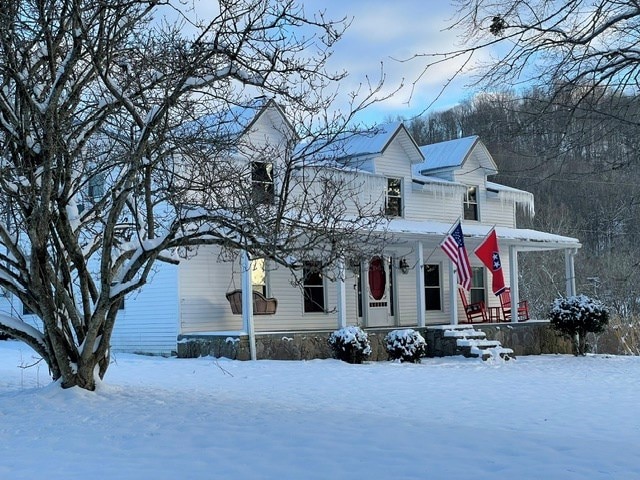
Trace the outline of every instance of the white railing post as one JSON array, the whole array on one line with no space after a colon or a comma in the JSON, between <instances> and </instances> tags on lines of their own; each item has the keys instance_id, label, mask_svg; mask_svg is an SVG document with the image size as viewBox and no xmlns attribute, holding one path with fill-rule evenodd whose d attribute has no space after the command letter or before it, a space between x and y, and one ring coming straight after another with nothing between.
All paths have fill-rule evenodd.
<instances>
[{"instance_id":1,"label":"white railing post","mask_svg":"<svg viewBox=\"0 0 640 480\"><path fill-rule=\"evenodd\" d=\"M416 290L418 327L424 327L426 324L425 290L424 285L424 255L422 242L418 241L417 243L416 260Z\"/></svg>"},{"instance_id":2,"label":"white railing post","mask_svg":"<svg viewBox=\"0 0 640 480\"><path fill-rule=\"evenodd\" d=\"M256 353L255 334L253 316L253 294L251 280L251 267L247 251L243 250L241 256L241 268L242 304L242 313L243 327L248 335L251 360L256 360Z\"/></svg>"}]
</instances>

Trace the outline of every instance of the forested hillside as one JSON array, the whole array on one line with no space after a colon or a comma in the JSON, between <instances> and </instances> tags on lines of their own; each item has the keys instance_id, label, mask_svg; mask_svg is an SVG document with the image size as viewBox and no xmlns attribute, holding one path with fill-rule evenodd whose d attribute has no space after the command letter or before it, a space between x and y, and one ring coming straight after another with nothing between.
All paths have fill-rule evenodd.
<instances>
[{"instance_id":1,"label":"forested hillside","mask_svg":"<svg viewBox=\"0 0 640 480\"><path fill-rule=\"evenodd\" d=\"M434 113L412 120L408 125L420 145L476 134L482 139L498 164L499 174L491 180L532 192L536 200L536 213L534 219L521 215L518 221L519 227L529 227L579 238L583 245L576 259L576 283L578 292L602 299L614 312L627 319L635 318L640 308L638 296L640 254L640 194L638 183L640 177L638 125L639 117L630 97L611 96L599 91L574 89L571 94L584 96L580 110L562 106L576 103L557 98L550 102L548 95L538 90L532 90L518 96L508 93L478 96L447 111ZM563 253L520 253L521 297L529 299L536 314L543 317L551 301L565 290Z\"/></svg>"}]
</instances>

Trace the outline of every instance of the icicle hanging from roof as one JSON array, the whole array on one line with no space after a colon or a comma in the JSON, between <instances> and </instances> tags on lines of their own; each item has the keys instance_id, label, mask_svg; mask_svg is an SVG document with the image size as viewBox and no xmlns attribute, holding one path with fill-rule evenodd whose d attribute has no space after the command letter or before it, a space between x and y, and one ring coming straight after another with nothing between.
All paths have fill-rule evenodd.
<instances>
[{"instance_id":1,"label":"icicle hanging from roof","mask_svg":"<svg viewBox=\"0 0 640 480\"><path fill-rule=\"evenodd\" d=\"M487 190L497 193L498 199L504 203L516 203L526 213L532 218L535 216L534 197L532 193L514 188L491 182L487 182Z\"/></svg>"}]
</instances>

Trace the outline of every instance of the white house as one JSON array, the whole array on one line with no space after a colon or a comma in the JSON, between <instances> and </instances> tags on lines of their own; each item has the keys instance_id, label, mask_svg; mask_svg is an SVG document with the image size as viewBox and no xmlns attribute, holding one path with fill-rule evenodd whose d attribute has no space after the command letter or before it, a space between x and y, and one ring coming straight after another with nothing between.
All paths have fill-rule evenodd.
<instances>
[{"instance_id":1,"label":"white house","mask_svg":"<svg viewBox=\"0 0 640 480\"><path fill-rule=\"evenodd\" d=\"M475 136L419 147L401 122L381 125L375 133L350 136L339 145L342 166L351 173L362 176L372 198L379 196L389 220L383 227L393 238L382 253L355 265L346 259L334 282L319 273L307 275L302 286L292 285L290 271L261 258L243 264L243 254L231 262L222 260L217 247L201 247L194 257L177 265L159 265L151 281L138 293L127 298L116 323L112 339L112 350L168 354L176 350L179 336L197 335L258 337L262 334L277 333L331 331L346 324L357 324L365 328L410 327L465 322L453 265L439 246L457 219L461 219L465 242L472 265L473 278L469 301L483 300L488 307L498 307L500 303L490 290L491 276L472 252L494 226L499 239L503 269L514 305L518 300L518 252L532 250L565 250L568 295L574 293L573 258L581 244L576 239L545 232L516 228L516 209L521 208L533 215L534 201L530 193L491 182L487 179L498 172L495 163L481 140ZM287 123L280 110L269 103L256 115L245 134L263 138L279 134ZM243 291L244 306L251 305L250 288L278 301L274 312L250 312L251 308L243 308L242 313L235 313L226 295L235 290ZM11 305L4 308L22 308Z\"/></svg>"}]
</instances>

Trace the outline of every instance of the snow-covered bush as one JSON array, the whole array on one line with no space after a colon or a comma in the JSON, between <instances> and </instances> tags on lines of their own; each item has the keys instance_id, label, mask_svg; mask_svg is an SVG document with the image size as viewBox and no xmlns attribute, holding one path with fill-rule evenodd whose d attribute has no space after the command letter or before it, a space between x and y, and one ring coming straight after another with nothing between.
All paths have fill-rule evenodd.
<instances>
[{"instance_id":1,"label":"snow-covered bush","mask_svg":"<svg viewBox=\"0 0 640 480\"><path fill-rule=\"evenodd\" d=\"M331 333L328 342L336 358L343 361L354 364L361 364L371 353L371 348L367 333L357 326L347 326L335 331Z\"/></svg>"},{"instance_id":2,"label":"snow-covered bush","mask_svg":"<svg viewBox=\"0 0 640 480\"><path fill-rule=\"evenodd\" d=\"M388 333L385 338L385 348L391 360L399 360L402 362L408 362L419 363L421 357L426 356L426 342L420 333L412 329L404 329L402 330L394 330Z\"/></svg>"},{"instance_id":3,"label":"snow-covered bush","mask_svg":"<svg viewBox=\"0 0 640 480\"><path fill-rule=\"evenodd\" d=\"M592 299L585 295L579 295L568 297L558 297L553 303L549 315L552 327L561 333L569 336L573 339L574 355L585 355L587 351L586 337L588 332L598 333L603 331L608 322L609 318L608 310L600 301Z\"/></svg>"}]
</instances>

